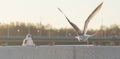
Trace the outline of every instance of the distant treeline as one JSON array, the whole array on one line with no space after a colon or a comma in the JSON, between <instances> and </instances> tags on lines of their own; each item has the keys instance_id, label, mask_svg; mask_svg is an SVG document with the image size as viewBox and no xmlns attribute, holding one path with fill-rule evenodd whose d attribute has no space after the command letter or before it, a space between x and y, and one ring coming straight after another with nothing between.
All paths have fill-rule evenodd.
<instances>
[{"instance_id":1,"label":"distant treeline","mask_svg":"<svg viewBox=\"0 0 120 59\"><path fill-rule=\"evenodd\" d=\"M47 35L56 36L75 36L76 34L75 30L71 27L72 28L59 28L61 29L52 28L52 26L48 24L49 25L44 25L40 23L36 24L28 23L28 24L21 22L12 22L8 25L9 24L0 24L0 36L4 36L8 35L13 36L21 36L19 35L23 36L27 34L28 32L29 27L30 29L30 33L35 36L49 36ZM101 26L101 29L97 30L90 29L88 30L88 34L92 34L96 32L97 32L97 35L95 36L109 36L120 35L120 26L113 24L115 25L111 25L111 27L109 27Z\"/></svg>"}]
</instances>

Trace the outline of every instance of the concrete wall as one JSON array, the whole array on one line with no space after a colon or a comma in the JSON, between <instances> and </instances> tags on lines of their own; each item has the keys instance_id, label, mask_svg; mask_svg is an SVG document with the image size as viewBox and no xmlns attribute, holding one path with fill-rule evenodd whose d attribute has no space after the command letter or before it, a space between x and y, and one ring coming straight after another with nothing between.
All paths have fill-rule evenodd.
<instances>
[{"instance_id":1,"label":"concrete wall","mask_svg":"<svg viewBox=\"0 0 120 59\"><path fill-rule=\"evenodd\" d=\"M115 47L109 46L88 46L90 47L86 46L82 46L70 45L62 46L63 45L59 46L42 46L30 47L14 46L1 46L0 49L0 59L120 59L120 47L116 46Z\"/></svg>"}]
</instances>

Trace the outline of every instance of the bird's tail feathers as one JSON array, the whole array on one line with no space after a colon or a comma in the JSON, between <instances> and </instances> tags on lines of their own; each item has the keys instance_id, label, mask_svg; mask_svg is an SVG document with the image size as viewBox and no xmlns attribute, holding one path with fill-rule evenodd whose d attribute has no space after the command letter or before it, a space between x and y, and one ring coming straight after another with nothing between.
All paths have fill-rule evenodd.
<instances>
[{"instance_id":1,"label":"bird's tail feathers","mask_svg":"<svg viewBox=\"0 0 120 59\"><path fill-rule=\"evenodd\" d=\"M92 37L96 35L98 32L95 33L91 35L87 35L88 37Z\"/></svg>"},{"instance_id":2,"label":"bird's tail feathers","mask_svg":"<svg viewBox=\"0 0 120 59\"><path fill-rule=\"evenodd\" d=\"M95 36L95 34L91 34L93 35L87 35L88 38L91 37Z\"/></svg>"}]
</instances>

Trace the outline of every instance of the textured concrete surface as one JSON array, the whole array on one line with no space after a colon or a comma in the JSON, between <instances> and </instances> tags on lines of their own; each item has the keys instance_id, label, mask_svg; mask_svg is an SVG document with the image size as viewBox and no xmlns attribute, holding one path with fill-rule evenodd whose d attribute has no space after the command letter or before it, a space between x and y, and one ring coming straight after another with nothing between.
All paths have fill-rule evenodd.
<instances>
[{"instance_id":1,"label":"textured concrete surface","mask_svg":"<svg viewBox=\"0 0 120 59\"><path fill-rule=\"evenodd\" d=\"M120 47L118 46L88 46L90 47L86 46L72 45L65 45L49 46L45 45L43 46L30 47L14 46L1 46L0 49L0 59L120 59Z\"/></svg>"}]
</instances>

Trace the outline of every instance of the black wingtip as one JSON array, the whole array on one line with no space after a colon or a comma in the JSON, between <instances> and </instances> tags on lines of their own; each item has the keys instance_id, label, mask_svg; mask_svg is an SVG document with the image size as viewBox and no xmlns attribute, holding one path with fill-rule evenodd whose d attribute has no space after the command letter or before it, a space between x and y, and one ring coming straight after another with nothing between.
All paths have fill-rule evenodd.
<instances>
[{"instance_id":1,"label":"black wingtip","mask_svg":"<svg viewBox=\"0 0 120 59\"><path fill-rule=\"evenodd\" d=\"M69 23L71 21L65 16Z\"/></svg>"},{"instance_id":2,"label":"black wingtip","mask_svg":"<svg viewBox=\"0 0 120 59\"><path fill-rule=\"evenodd\" d=\"M59 7L58 10L63 13L61 9Z\"/></svg>"},{"instance_id":3,"label":"black wingtip","mask_svg":"<svg viewBox=\"0 0 120 59\"><path fill-rule=\"evenodd\" d=\"M60 8L56 8L59 10L60 10Z\"/></svg>"},{"instance_id":4,"label":"black wingtip","mask_svg":"<svg viewBox=\"0 0 120 59\"><path fill-rule=\"evenodd\" d=\"M58 9L65 17L69 23L71 23L69 19L67 17L62 11L59 7Z\"/></svg>"},{"instance_id":5,"label":"black wingtip","mask_svg":"<svg viewBox=\"0 0 120 59\"><path fill-rule=\"evenodd\" d=\"M99 6L102 6L104 2L101 2Z\"/></svg>"}]
</instances>

